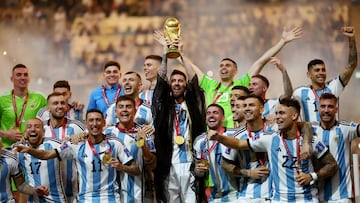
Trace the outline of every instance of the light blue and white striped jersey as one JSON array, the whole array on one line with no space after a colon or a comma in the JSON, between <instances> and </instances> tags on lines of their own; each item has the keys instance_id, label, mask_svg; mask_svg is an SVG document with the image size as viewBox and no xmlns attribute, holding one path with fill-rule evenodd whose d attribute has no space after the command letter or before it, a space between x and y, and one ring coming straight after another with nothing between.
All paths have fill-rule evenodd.
<instances>
[{"instance_id":1,"label":"light blue and white striped jersey","mask_svg":"<svg viewBox=\"0 0 360 203\"><path fill-rule=\"evenodd\" d=\"M153 118L151 110L151 106L143 101L142 101L138 108L137 109L134 119L134 122L140 125L149 125L153 126ZM115 126L119 121L116 115L115 111L116 107L116 103L112 104L106 111L106 126Z\"/></svg>"},{"instance_id":2,"label":"light blue and white striped jersey","mask_svg":"<svg viewBox=\"0 0 360 203\"><path fill-rule=\"evenodd\" d=\"M50 126L50 120L43 122L44 124L44 131L45 129L44 136L46 138L52 138L64 141L66 140L62 138L64 137L66 138L72 136L70 135L78 134L84 132L85 128L84 124L78 120L74 120L66 119L66 122L65 129L61 126L62 127L54 128L52 132L52 130ZM66 196L71 197L76 196L78 191L78 182L77 175L75 167L75 162L74 164L72 160L66 160L61 163L64 170L61 171L64 187Z\"/></svg>"},{"instance_id":3,"label":"light blue and white striped jersey","mask_svg":"<svg viewBox=\"0 0 360 203\"><path fill-rule=\"evenodd\" d=\"M139 98L146 102L147 104L151 106L152 102L153 95L154 91L154 89L149 89L151 90L146 90L142 92L139 93Z\"/></svg>"},{"instance_id":4,"label":"light blue and white striped jersey","mask_svg":"<svg viewBox=\"0 0 360 203\"><path fill-rule=\"evenodd\" d=\"M329 178L324 181L319 181L319 199L322 201L327 201L331 200L334 201L344 199L348 199L353 197L352 182L350 165L351 167L351 161L350 146L351 140L359 136L357 133L358 123L343 122L339 122L331 128L326 130L321 127L318 123L313 124L313 129L321 141L329 148L330 152L336 160L338 164L339 169L335 175Z\"/></svg>"},{"instance_id":5,"label":"light blue and white striped jersey","mask_svg":"<svg viewBox=\"0 0 360 203\"><path fill-rule=\"evenodd\" d=\"M66 201L65 194L61 177L61 173L60 169L61 165L59 159L41 160L36 158L27 153L18 153L17 155L25 177L27 183L32 186L35 187L42 185L48 186L50 194L46 196L40 196L39 198L41 202L56 202L65 203ZM44 142L37 147L37 149L46 150L51 150L60 147L62 142L51 138L52 139L44 139ZM33 202L30 197L28 202Z\"/></svg>"},{"instance_id":6,"label":"light blue and white striped jersey","mask_svg":"<svg viewBox=\"0 0 360 203\"><path fill-rule=\"evenodd\" d=\"M272 178L272 188L273 194L271 198L271 202L294 202L292 203L318 202L318 194L317 188L309 185L305 186L301 186L296 182L295 177L299 169L304 173L310 173L315 171L311 160L305 160L301 161L301 166L298 162L300 156L297 152L297 139L290 140L284 139L291 156L288 153L286 148L283 143L282 138L278 132L269 134L265 133L256 139L249 139L249 144L252 150L256 152L267 152L270 166L270 175ZM320 159L329 149L315 136L313 136L313 151L317 159ZM300 147L302 144L302 137L300 137Z\"/></svg>"},{"instance_id":7,"label":"light blue and white striped jersey","mask_svg":"<svg viewBox=\"0 0 360 203\"><path fill-rule=\"evenodd\" d=\"M64 142L61 147L57 149L61 159L74 159L76 165L79 178L79 193L77 199L78 202L99 202L104 203L108 202L111 203L120 201L120 196L118 192L119 186L117 182L116 183L117 170L107 164L105 165L102 161L104 154L110 150L111 157L117 158L122 164L126 164L133 160L128 149L124 145L118 138L108 137L101 142L101 143L93 145L93 149L97 152L94 154L87 140L76 145L72 144L69 142Z\"/></svg>"},{"instance_id":8,"label":"light blue and white striped jersey","mask_svg":"<svg viewBox=\"0 0 360 203\"><path fill-rule=\"evenodd\" d=\"M275 115L276 108L279 103L279 99L277 98L275 99L270 99L266 100L266 102L264 104L264 111L262 115L263 118L266 118L266 116L271 115L269 114L274 115Z\"/></svg>"},{"instance_id":9,"label":"light blue and white striped jersey","mask_svg":"<svg viewBox=\"0 0 360 203\"><path fill-rule=\"evenodd\" d=\"M255 179L247 177L241 177L241 184L239 189L238 198L243 199L243 198L250 199L266 199L270 198L271 192L271 176L261 179ZM269 165L267 161L267 157L266 153L261 152L259 153L255 153L249 150L237 150L228 148L223 155L223 157L231 161L238 162L240 163L240 168L245 169L252 170L261 167L264 163L269 169ZM246 125L240 128L235 132L234 137L239 138L237 139L245 140L249 139L249 137ZM263 136L263 130L261 130L256 132L252 131L251 132L252 139L257 139L261 136ZM265 125L264 127L265 131L267 128Z\"/></svg>"},{"instance_id":10,"label":"light blue and white striped jersey","mask_svg":"<svg viewBox=\"0 0 360 203\"><path fill-rule=\"evenodd\" d=\"M143 202L143 196L145 187L144 176L143 172L140 176L133 176L126 173L121 173L120 177L121 187L121 198L122 202L132 203L135 202ZM143 170L143 156L142 149L137 147L137 132L132 133L128 133L122 132L115 126L111 126L104 131L104 134L107 135L112 134L110 135L115 136L121 140L124 144L126 148L130 150L130 153L139 167L142 172ZM145 143L151 152L155 152L154 135L146 135Z\"/></svg>"},{"instance_id":11,"label":"light blue and white striped jersey","mask_svg":"<svg viewBox=\"0 0 360 203\"><path fill-rule=\"evenodd\" d=\"M213 148L213 151L205 158L210 163L209 174L211 177L214 184L211 191L210 201L215 203L220 202L225 202L234 201L237 199L238 183L238 179L234 177L229 177L226 173L222 168L222 153L224 153L227 148L223 145L219 143ZM206 154L211 147L216 141L206 139L208 134L204 133L195 139L193 148L194 152L194 157L198 160L205 157ZM222 134L230 136L235 132L232 127L231 129L227 130Z\"/></svg>"},{"instance_id":12,"label":"light blue and white striped jersey","mask_svg":"<svg viewBox=\"0 0 360 203\"><path fill-rule=\"evenodd\" d=\"M175 141L175 136L177 136L176 127L175 123L174 121L173 128L173 147L172 160L171 158L172 164L185 163L192 162L193 158L192 152L191 133L190 124L191 126L191 120L189 112L185 101L180 104L176 104L175 107L176 108L179 115L180 130L180 134L184 139L184 143L180 145L176 144Z\"/></svg>"},{"instance_id":13,"label":"light blue and white striped jersey","mask_svg":"<svg viewBox=\"0 0 360 203\"><path fill-rule=\"evenodd\" d=\"M11 151L4 149L0 149L0 181L1 185L0 190L0 202L12 203L16 203L15 202L11 188L11 184L10 179L14 177L16 177L22 175L17 158L16 157Z\"/></svg>"},{"instance_id":14,"label":"light blue and white striped jersey","mask_svg":"<svg viewBox=\"0 0 360 203\"><path fill-rule=\"evenodd\" d=\"M319 103L317 98L313 91L312 90L311 86L303 86L295 89L292 96L299 101L301 106L301 110L300 119L304 121L311 122L320 122L320 117L319 113L317 109L319 107ZM324 90L317 90L316 92L319 98L323 93L329 93L333 94L337 97L339 97L343 91L344 90L344 86L338 75L337 77L326 83Z\"/></svg>"}]
</instances>

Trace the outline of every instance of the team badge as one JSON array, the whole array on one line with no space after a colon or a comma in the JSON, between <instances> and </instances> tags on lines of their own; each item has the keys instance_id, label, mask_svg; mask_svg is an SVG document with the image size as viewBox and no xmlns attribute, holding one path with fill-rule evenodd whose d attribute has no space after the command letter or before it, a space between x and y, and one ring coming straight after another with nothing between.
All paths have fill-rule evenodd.
<instances>
[{"instance_id":1,"label":"team badge","mask_svg":"<svg viewBox=\"0 0 360 203\"><path fill-rule=\"evenodd\" d=\"M339 137L335 137L334 140L335 142L339 142Z\"/></svg>"}]
</instances>

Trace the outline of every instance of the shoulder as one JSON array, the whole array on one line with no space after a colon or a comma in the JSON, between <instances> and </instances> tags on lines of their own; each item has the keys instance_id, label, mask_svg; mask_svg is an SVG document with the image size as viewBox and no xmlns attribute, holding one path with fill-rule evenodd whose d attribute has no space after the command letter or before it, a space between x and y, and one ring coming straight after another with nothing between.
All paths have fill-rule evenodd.
<instances>
[{"instance_id":1,"label":"shoulder","mask_svg":"<svg viewBox=\"0 0 360 203\"><path fill-rule=\"evenodd\" d=\"M81 121L77 120L68 119L67 124L70 125L75 125L79 127L80 129L84 131L85 130L85 126Z\"/></svg>"},{"instance_id":2,"label":"shoulder","mask_svg":"<svg viewBox=\"0 0 360 203\"><path fill-rule=\"evenodd\" d=\"M310 90L311 89L309 85L302 85L304 86L300 86L294 89L293 94L301 92L303 90Z\"/></svg>"},{"instance_id":3,"label":"shoulder","mask_svg":"<svg viewBox=\"0 0 360 203\"><path fill-rule=\"evenodd\" d=\"M241 85L248 86L250 81L251 77L249 73L247 73L243 75L236 79L234 82L235 85Z\"/></svg>"},{"instance_id":4,"label":"shoulder","mask_svg":"<svg viewBox=\"0 0 360 203\"><path fill-rule=\"evenodd\" d=\"M44 137L44 143L57 144L62 144L63 142L63 141L56 139L55 139L51 137Z\"/></svg>"},{"instance_id":5,"label":"shoulder","mask_svg":"<svg viewBox=\"0 0 360 203\"><path fill-rule=\"evenodd\" d=\"M4 148L0 150L0 156L2 156L6 158L8 158L12 160L17 161L17 158L15 154L11 151L7 149L4 149Z\"/></svg>"},{"instance_id":6,"label":"shoulder","mask_svg":"<svg viewBox=\"0 0 360 203\"><path fill-rule=\"evenodd\" d=\"M247 132L246 126L241 126L243 127L237 128L237 129L232 136L235 137L239 136L240 135L245 132Z\"/></svg>"},{"instance_id":7,"label":"shoulder","mask_svg":"<svg viewBox=\"0 0 360 203\"><path fill-rule=\"evenodd\" d=\"M0 98L9 97L11 97L11 91L7 91L9 92L4 92L0 94Z\"/></svg>"},{"instance_id":8,"label":"shoulder","mask_svg":"<svg viewBox=\"0 0 360 203\"><path fill-rule=\"evenodd\" d=\"M201 141L205 140L205 139L207 135L207 133L205 132L196 137L196 139L194 141L194 145L196 145L196 144L201 142Z\"/></svg>"},{"instance_id":9,"label":"shoulder","mask_svg":"<svg viewBox=\"0 0 360 203\"><path fill-rule=\"evenodd\" d=\"M354 122L348 121L340 121L337 123L341 126L353 127L357 127L359 124Z\"/></svg>"},{"instance_id":10,"label":"shoulder","mask_svg":"<svg viewBox=\"0 0 360 203\"><path fill-rule=\"evenodd\" d=\"M151 105L147 103L143 100L142 101L142 102L140 106L140 107L144 107L150 109L151 109Z\"/></svg>"}]
</instances>

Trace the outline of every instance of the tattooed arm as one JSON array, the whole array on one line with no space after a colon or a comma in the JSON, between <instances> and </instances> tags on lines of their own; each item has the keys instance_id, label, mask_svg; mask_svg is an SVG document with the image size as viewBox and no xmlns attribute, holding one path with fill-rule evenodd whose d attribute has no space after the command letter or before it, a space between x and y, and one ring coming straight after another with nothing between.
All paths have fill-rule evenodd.
<instances>
[{"instance_id":1,"label":"tattooed arm","mask_svg":"<svg viewBox=\"0 0 360 203\"><path fill-rule=\"evenodd\" d=\"M348 37L349 41L349 52L348 63L344 70L340 73L340 78L344 85L345 86L348 84L355 69L357 65L357 52L355 36L355 31L354 27L343 27L341 30L344 36Z\"/></svg>"}]
</instances>

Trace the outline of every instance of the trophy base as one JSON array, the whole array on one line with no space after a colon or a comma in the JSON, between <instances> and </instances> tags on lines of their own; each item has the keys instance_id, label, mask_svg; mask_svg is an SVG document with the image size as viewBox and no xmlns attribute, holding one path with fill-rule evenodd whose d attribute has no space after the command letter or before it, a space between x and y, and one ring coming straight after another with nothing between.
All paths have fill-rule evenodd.
<instances>
[{"instance_id":1,"label":"trophy base","mask_svg":"<svg viewBox=\"0 0 360 203\"><path fill-rule=\"evenodd\" d=\"M169 58L173 58L171 59L177 58L181 55L180 54L178 51L174 51L170 50L166 53L166 57Z\"/></svg>"}]
</instances>

